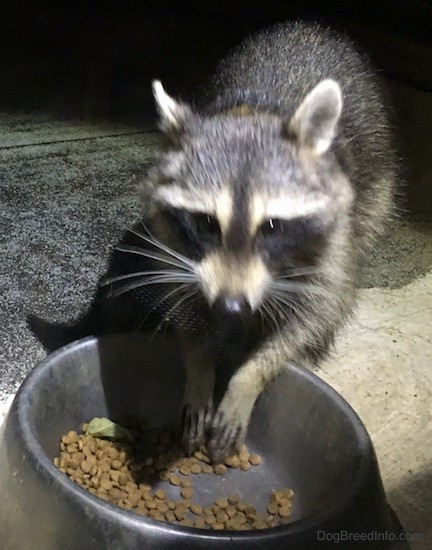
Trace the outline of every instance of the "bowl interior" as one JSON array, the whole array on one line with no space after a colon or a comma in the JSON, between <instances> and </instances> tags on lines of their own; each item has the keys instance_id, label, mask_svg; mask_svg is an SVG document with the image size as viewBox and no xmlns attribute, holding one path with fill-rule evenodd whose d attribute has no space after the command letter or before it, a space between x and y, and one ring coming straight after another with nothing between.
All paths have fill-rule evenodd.
<instances>
[{"instance_id":1,"label":"bowl interior","mask_svg":"<svg viewBox=\"0 0 432 550\"><path fill-rule=\"evenodd\" d=\"M370 453L369 439L357 416L341 397L314 375L296 366L288 365L277 379L271 383L257 401L247 439L247 446L263 456L263 464L249 471L229 470L225 476L194 475L195 499L207 506L218 497L235 491L263 512L271 489L291 486L295 492L292 521L327 513L342 506L350 491L355 491L362 468ZM70 429L78 429L82 423L96 416L106 416L115 421L122 421L126 417L144 418L155 426L176 424L179 415L184 382L184 374L176 343L166 338L150 340L142 336L119 336L100 339L89 338L72 344L51 355L32 376L21 398L28 400L23 419L27 438L50 459L57 455L59 438ZM169 498L178 498L178 488L169 486Z\"/></svg>"}]
</instances>

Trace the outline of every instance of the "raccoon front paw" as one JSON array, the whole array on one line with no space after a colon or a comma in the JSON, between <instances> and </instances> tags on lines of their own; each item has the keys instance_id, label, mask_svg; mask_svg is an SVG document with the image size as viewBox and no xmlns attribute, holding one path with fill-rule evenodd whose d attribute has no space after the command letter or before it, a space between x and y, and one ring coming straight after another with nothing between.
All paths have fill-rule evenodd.
<instances>
[{"instance_id":1,"label":"raccoon front paw","mask_svg":"<svg viewBox=\"0 0 432 550\"><path fill-rule=\"evenodd\" d=\"M212 400L208 400L206 406L200 409L195 409L189 404L184 405L181 418L181 443L183 450L187 456L191 456L195 452L205 445L205 433L210 423L213 412Z\"/></svg>"},{"instance_id":2,"label":"raccoon front paw","mask_svg":"<svg viewBox=\"0 0 432 550\"><path fill-rule=\"evenodd\" d=\"M213 463L218 463L222 462L231 454L235 451L236 447L242 443L245 439L248 426L249 417L243 419L235 410L230 415L220 407L214 418L207 435L207 452Z\"/></svg>"}]
</instances>

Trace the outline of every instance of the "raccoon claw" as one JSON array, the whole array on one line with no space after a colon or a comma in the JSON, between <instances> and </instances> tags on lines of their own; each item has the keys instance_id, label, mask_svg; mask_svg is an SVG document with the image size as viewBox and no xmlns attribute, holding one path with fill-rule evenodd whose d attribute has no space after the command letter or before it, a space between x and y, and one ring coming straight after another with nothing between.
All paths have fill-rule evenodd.
<instances>
[{"instance_id":1,"label":"raccoon claw","mask_svg":"<svg viewBox=\"0 0 432 550\"><path fill-rule=\"evenodd\" d=\"M210 401L205 407L198 410L193 408L190 404L186 404L183 408L181 419L181 444L184 451L187 456L191 456L195 452L205 445L205 431L210 419L212 412L212 405Z\"/></svg>"},{"instance_id":2,"label":"raccoon claw","mask_svg":"<svg viewBox=\"0 0 432 550\"><path fill-rule=\"evenodd\" d=\"M234 451L236 446L242 442L246 434L246 428L239 422L234 421L229 422L223 411L218 411L215 416L207 435L207 451L211 460L215 463L223 462Z\"/></svg>"}]
</instances>

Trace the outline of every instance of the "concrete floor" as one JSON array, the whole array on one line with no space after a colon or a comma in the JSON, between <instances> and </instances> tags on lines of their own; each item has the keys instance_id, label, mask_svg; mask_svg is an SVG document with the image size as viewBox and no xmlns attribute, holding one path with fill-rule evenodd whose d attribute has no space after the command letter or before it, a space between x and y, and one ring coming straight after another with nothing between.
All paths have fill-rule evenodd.
<instances>
[{"instance_id":1,"label":"concrete floor","mask_svg":"<svg viewBox=\"0 0 432 550\"><path fill-rule=\"evenodd\" d=\"M135 187L157 142L156 136L117 126L104 126L53 120L49 115L39 115L36 119L30 115L2 113L0 117L0 159L3 168L0 177L2 193L0 224L2 243L0 264L3 268L0 280L0 419L10 405L11 398L25 376L46 353L27 327L26 315L32 313L56 322L69 321L77 316L88 304L98 278L104 269L108 251L121 231L136 212ZM317 373L343 394L365 423L373 440L389 500L405 528L410 532L421 533L424 540L412 548L430 548L432 544L432 368L432 223L400 218L380 244L368 268L357 312L340 337L334 355Z\"/></svg>"}]
</instances>

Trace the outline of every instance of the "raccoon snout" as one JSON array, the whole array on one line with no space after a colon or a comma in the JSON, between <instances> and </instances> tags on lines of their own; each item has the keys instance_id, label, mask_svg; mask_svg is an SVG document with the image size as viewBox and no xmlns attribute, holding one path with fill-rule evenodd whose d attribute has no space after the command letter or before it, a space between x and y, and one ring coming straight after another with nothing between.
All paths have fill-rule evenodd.
<instances>
[{"instance_id":1,"label":"raccoon snout","mask_svg":"<svg viewBox=\"0 0 432 550\"><path fill-rule=\"evenodd\" d=\"M246 297L240 295L235 297L220 295L215 300L212 307L212 311L217 319L223 321L232 321L236 320L240 321L247 320L250 316L252 312L251 306Z\"/></svg>"}]
</instances>

